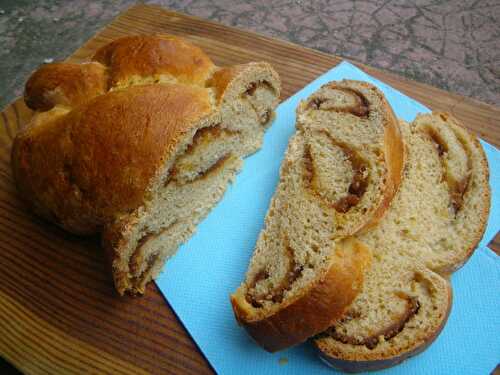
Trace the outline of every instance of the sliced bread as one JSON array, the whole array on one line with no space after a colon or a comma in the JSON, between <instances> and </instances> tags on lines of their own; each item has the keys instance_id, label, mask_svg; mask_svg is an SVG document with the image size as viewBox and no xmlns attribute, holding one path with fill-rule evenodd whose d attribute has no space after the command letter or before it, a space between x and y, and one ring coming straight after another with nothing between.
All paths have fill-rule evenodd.
<instances>
[{"instance_id":1,"label":"sliced bread","mask_svg":"<svg viewBox=\"0 0 500 375\"><path fill-rule=\"evenodd\" d=\"M12 151L12 166L14 178L22 196L37 213L71 232L83 235L100 234L110 262L117 293L143 293L147 283L158 275L166 259L174 253L180 244L192 235L198 223L221 198L228 184L242 165L242 158L258 150L279 100L280 82L278 75L269 64L263 62L218 68L202 50L179 37L164 35L123 37L102 47L88 63L79 64L63 63L46 64L34 73L26 84L25 101L36 112L31 123L16 136Z\"/></svg>"},{"instance_id":2,"label":"sliced bread","mask_svg":"<svg viewBox=\"0 0 500 375\"><path fill-rule=\"evenodd\" d=\"M269 351L276 351L301 342L325 329L343 314L344 310L357 295L370 260L370 252L364 245L350 236L376 223L387 208L400 182L403 163L403 145L397 121L383 96L373 85L355 81L342 81L325 85L297 108L296 134L290 140L280 172L280 180L269 209L244 281L231 298L237 320L262 347Z\"/></svg>"},{"instance_id":3,"label":"sliced bread","mask_svg":"<svg viewBox=\"0 0 500 375\"><path fill-rule=\"evenodd\" d=\"M407 159L403 181L390 209L376 228L355 237L371 249L373 256L371 268L365 274L362 290L349 307L341 320L316 338L314 342L324 360L335 367L349 372L374 370L392 366L423 350L436 338L446 321L451 305L451 288L448 275L467 260L483 234L489 210L488 168L484 153L476 137L469 133L450 115L443 113L418 115L411 125L406 123L401 124L407 149Z\"/></svg>"}]
</instances>

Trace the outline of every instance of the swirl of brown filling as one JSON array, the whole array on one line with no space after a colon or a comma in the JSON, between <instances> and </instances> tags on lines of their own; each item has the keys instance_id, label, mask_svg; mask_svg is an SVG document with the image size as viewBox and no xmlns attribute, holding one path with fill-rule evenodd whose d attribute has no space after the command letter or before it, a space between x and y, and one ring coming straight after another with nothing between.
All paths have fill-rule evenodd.
<instances>
[{"instance_id":1,"label":"swirl of brown filling","mask_svg":"<svg viewBox=\"0 0 500 375\"><path fill-rule=\"evenodd\" d=\"M265 80L262 81L252 82L243 93L242 96L243 99L248 99L256 94L257 89L263 89L271 92L275 92L275 90L269 82ZM253 101L254 100L249 100L249 103L255 112L261 124L267 124L271 118L271 111L267 110L261 113Z\"/></svg>"},{"instance_id":2,"label":"swirl of brown filling","mask_svg":"<svg viewBox=\"0 0 500 375\"><path fill-rule=\"evenodd\" d=\"M284 295L286 291L290 290L294 282L302 275L303 267L296 262L293 248L289 245L289 241L285 235L284 240L285 255L288 261L287 270L285 275L277 286L265 293L255 295L255 287L257 283L268 278L270 276L267 270L260 270L256 275L250 284L246 295L246 299L254 308L262 308L264 301L271 301L275 303L282 303Z\"/></svg>"},{"instance_id":3,"label":"swirl of brown filling","mask_svg":"<svg viewBox=\"0 0 500 375\"><path fill-rule=\"evenodd\" d=\"M396 322L388 326L365 338L359 338L340 333L332 326L326 333L336 340L345 344L356 345L363 345L370 349L374 349L378 344L382 335L386 341L394 337L403 330L406 324L412 317L418 313L420 305L416 297L411 297L402 293L397 295L398 297L406 300L406 306L405 310L401 315ZM359 318L359 314L352 313L344 318L343 321Z\"/></svg>"},{"instance_id":4,"label":"swirl of brown filling","mask_svg":"<svg viewBox=\"0 0 500 375\"><path fill-rule=\"evenodd\" d=\"M367 118L369 114L369 103L365 96L357 90L351 88L337 87L335 86L330 88L333 90L340 91L348 97L352 99L352 103L347 103L343 104L332 98L318 97L311 99L306 108L312 109L348 113L361 118Z\"/></svg>"},{"instance_id":5,"label":"swirl of brown filling","mask_svg":"<svg viewBox=\"0 0 500 375\"><path fill-rule=\"evenodd\" d=\"M465 193L467 190L471 177L470 172L472 169L472 163L469 151L460 137L456 137L467 156L467 170L462 178L458 180L451 176L447 169L447 164L444 157L449 151L448 145L435 129L428 127L425 131L435 146L437 152L440 159L443 171L443 179L445 179L448 186L450 197L450 204L455 214L455 216L462 207Z\"/></svg>"},{"instance_id":6,"label":"swirl of brown filling","mask_svg":"<svg viewBox=\"0 0 500 375\"><path fill-rule=\"evenodd\" d=\"M175 221L163 229L156 232L147 232L138 242L136 247L134 251L129 259L129 270L131 275L137 280L143 275L146 275L153 266L159 254L157 253L150 253L146 250L149 242L153 241L160 236L161 236L171 229L171 228L178 223ZM146 262L146 267L144 267L144 262Z\"/></svg>"},{"instance_id":7,"label":"swirl of brown filling","mask_svg":"<svg viewBox=\"0 0 500 375\"><path fill-rule=\"evenodd\" d=\"M196 181L202 180L207 178L211 175L222 169L226 163L231 157L233 153L227 153L218 159L205 170L201 172L193 179L187 182L192 183ZM178 173L177 168L173 167L170 172L169 177L165 182L165 186L172 182L178 182L176 177Z\"/></svg>"},{"instance_id":8,"label":"swirl of brown filling","mask_svg":"<svg viewBox=\"0 0 500 375\"><path fill-rule=\"evenodd\" d=\"M256 92L258 88L263 88L267 90L272 91L274 92L275 90L269 82L265 80L262 81L252 82L247 88L243 95L253 96Z\"/></svg>"},{"instance_id":9,"label":"swirl of brown filling","mask_svg":"<svg viewBox=\"0 0 500 375\"><path fill-rule=\"evenodd\" d=\"M332 137L327 131L320 131L324 134L327 135L333 145L341 149L351 164L353 172L352 180L348 188L347 195L335 201L325 196L314 187L313 181L315 177L315 169L309 144L305 146L303 158L304 163L303 180L307 190L329 207L333 208L340 213L346 213L354 206L358 204L366 190L368 183L368 178L366 162L361 157L358 153L347 145L332 138Z\"/></svg>"},{"instance_id":10,"label":"swirl of brown filling","mask_svg":"<svg viewBox=\"0 0 500 375\"><path fill-rule=\"evenodd\" d=\"M206 147L212 142L223 137L226 138L232 137L237 135L241 132L222 128L219 123L211 126L205 127L198 130L195 134L191 143L187 148L185 152L177 161L181 160L182 157L191 155L199 151L202 147ZM204 170L200 171L195 178L188 180L189 183L206 178L221 168L230 158L232 154L227 152L216 160ZM180 184L186 183L186 181L179 181L178 176L183 169L176 163L170 170L169 175L164 184L165 186L172 182L176 182Z\"/></svg>"}]
</instances>

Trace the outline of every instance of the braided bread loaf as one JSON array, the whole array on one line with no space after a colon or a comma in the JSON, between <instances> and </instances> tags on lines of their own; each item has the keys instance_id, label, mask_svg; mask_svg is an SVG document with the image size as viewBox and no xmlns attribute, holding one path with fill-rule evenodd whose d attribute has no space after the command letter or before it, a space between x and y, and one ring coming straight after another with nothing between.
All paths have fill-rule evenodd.
<instances>
[{"instance_id":1,"label":"braided bread loaf","mask_svg":"<svg viewBox=\"0 0 500 375\"><path fill-rule=\"evenodd\" d=\"M363 289L350 306L342 320L315 339L315 344L326 361L336 367L349 372L373 370L391 366L425 349L437 336L445 324L451 305L451 288L448 275L467 260L480 240L485 229L489 208L488 166L481 146L475 137L467 132L455 119L444 113L418 115L413 124L401 123L408 153L405 174L398 193L386 215L372 231L355 236L373 251L372 267L365 273Z\"/></svg>"},{"instance_id":2,"label":"braided bread loaf","mask_svg":"<svg viewBox=\"0 0 500 375\"><path fill-rule=\"evenodd\" d=\"M103 245L110 259L117 292L143 293L147 282L155 278L167 258L194 233L196 225L221 198L227 186L241 166L243 157L256 151L260 147L265 129L269 125L280 94L280 79L269 64L260 62L223 68L218 67L198 48L178 37L159 35L121 38L101 48L87 64L57 63L44 65L30 77L26 85L25 102L37 112L29 125L16 136L12 151L12 169L19 191L37 213L71 232L84 235L101 233Z\"/></svg>"},{"instance_id":3,"label":"braided bread loaf","mask_svg":"<svg viewBox=\"0 0 500 375\"><path fill-rule=\"evenodd\" d=\"M404 149L397 121L382 93L372 85L356 81L342 81L327 84L300 105L297 110L297 131L290 141L280 172L280 180L266 217L265 226L261 233L244 282L231 298L236 318L265 350L274 351L296 344L325 329L340 317L361 289L363 277L370 263L370 252L363 244L350 236L375 224L387 209L398 187L402 173Z\"/></svg>"}]
</instances>

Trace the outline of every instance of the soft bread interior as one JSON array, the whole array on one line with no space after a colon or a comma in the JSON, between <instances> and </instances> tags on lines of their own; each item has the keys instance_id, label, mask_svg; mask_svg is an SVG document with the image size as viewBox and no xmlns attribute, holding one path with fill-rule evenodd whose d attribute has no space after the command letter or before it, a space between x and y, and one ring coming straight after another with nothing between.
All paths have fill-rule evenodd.
<instances>
[{"instance_id":1,"label":"soft bread interior","mask_svg":"<svg viewBox=\"0 0 500 375\"><path fill-rule=\"evenodd\" d=\"M446 114L441 113L436 115L419 115L412 124L413 137L411 141L412 154L408 172L408 179L415 182L404 190L398 217L401 221L400 226L404 232L401 240L405 240L406 244L404 248L410 256L420 258L430 268L441 273L449 273L461 266L468 258L481 238L485 227L489 209L489 190L487 162L480 143L451 117ZM418 218L412 217L412 212L419 212Z\"/></svg>"},{"instance_id":2,"label":"soft bread interior","mask_svg":"<svg viewBox=\"0 0 500 375\"><path fill-rule=\"evenodd\" d=\"M298 108L298 127L303 133L303 142L298 146L304 177L305 193L316 198L310 201L315 205L321 205L328 212L330 224L337 237L353 234L363 226L379 207L382 198L387 169L384 159L387 151L384 142L384 130L388 121L381 96L361 85L351 81L352 88L340 87L325 85Z\"/></svg>"},{"instance_id":3,"label":"soft bread interior","mask_svg":"<svg viewBox=\"0 0 500 375\"><path fill-rule=\"evenodd\" d=\"M266 217L265 226L258 239L244 282L239 289L245 291L247 301L254 309L255 316L263 317L271 314L307 293L308 289L332 267L330 260L340 239L359 230L380 204L386 171L384 160L385 145L384 130L387 117L381 97L369 87L361 85L356 89L326 85L299 106L297 113L297 131L290 140L280 173L280 180ZM357 82L349 82L351 86L357 87Z\"/></svg>"},{"instance_id":4,"label":"soft bread interior","mask_svg":"<svg viewBox=\"0 0 500 375\"><path fill-rule=\"evenodd\" d=\"M290 141L285 161L283 163L280 182L266 217L265 228L260 235L246 275L247 299L254 307L270 309L273 304L279 304L288 298L292 299L300 294L302 290L329 266L328 260L336 244L331 240L335 233L331 226L332 218L331 211L320 204L314 204L315 198L308 194L303 194L303 149L304 141L303 134L299 131Z\"/></svg>"},{"instance_id":5,"label":"soft bread interior","mask_svg":"<svg viewBox=\"0 0 500 375\"><path fill-rule=\"evenodd\" d=\"M488 173L485 158L481 147L467 131L444 114L438 115L421 115L411 124L401 123L401 128L404 132L407 148L407 159L404 178L394 202L384 218L376 229L358 238L368 245L398 253L403 257L418 260L437 273L448 273L460 266L467 259L483 232L489 205Z\"/></svg>"},{"instance_id":6,"label":"soft bread interior","mask_svg":"<svg viewBox=\"0 0 500 375\"><path fill-rule=\"evenodd\" d=\"M362 291L348 309L342 320L315 339L315 343L323 353L338 359L357 361L366 361L397 356L422 345L439 330L446 320L450 305L451 292L447 281L427 268L404 259L393 253L375 254L370 272L366 275Z\"/></svg>"},{"instance_id":7,"label":"soft bread interior","mask_svg":"<svg viewBox=\"0 0 500 375\"><path fill-rule=\"evenodd\" d=\"M354 361L377 360L400 356L419 348L436 336L446 320L450 304L451 291L448 280L438 274L445 275L460 266L466 260L477 243L484 229L484 221L487 216L489 195L485 159L480 146L465 130L445 114L433 115L420 115L412 124L400 123L407 148L407 158L404 178L390 209L375 229L356 237L372 249L374 261L370 270L366 275L362 291L350 307L344 319L314 341L322 352L335 358ZM462 187L457 189L456 180Z\"/></svg>"},{"instance_id":8,"label":"soft bread interior","mask_svg":"<svg viewBox=\"0 0 500 375\"><path fill-rule=\"evenodd\" d=\"M251 76L246 78L247 82L238 82L233 86L239 88L239 93L235 90L229 91L223 101L218 112L198 125L179 145L176 155L167 164L155 183L150 198L142 208L125 220L132 225L114 224L112 228L121 227L129 228L122 235L127 238L126 245L121 250L113 264L116 285L119 292L143 293L146 284L157 276L167 258L173 255L181 243L185 242L195 231L196 226L199 222L222 197L228 183L232 181L242 165L242 158L260 149L264 132L272 119L272 110L276 104L278 91L267 82ZM212 97L213 101L219 100L213 90Z\"/></svg>"},{"instance_id":9,"label":"soft bread interior","mask_svg":"<svg viewBox=\"0 0 500 375\"><path fill-rule=\"evenodd\" d=\"M388 154L392 152L402 158L403 149L397 123L382 94L370 85L355 81L344 81L327 84L300 105L297 110L296 132L290 140L280 171L280 178L248 268L245 280L231 298L236 317L265 350L276 351L301 342L326 328L341 315L359 291L365 269L369 263L371 251L350 236L378 220L378 215L387 207L383 203L391 200L393 194L385 189L390 182L397 186L403 163L388 165ZM389 137L396 146L392 150L387 147Z\"/></svg>"}]
</instances>

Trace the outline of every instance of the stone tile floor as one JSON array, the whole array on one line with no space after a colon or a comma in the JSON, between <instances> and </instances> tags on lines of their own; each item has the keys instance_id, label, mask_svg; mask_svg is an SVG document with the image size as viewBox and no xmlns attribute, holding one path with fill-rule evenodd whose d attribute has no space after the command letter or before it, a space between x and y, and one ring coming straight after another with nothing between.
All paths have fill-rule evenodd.
<instances>
[{"instance_id":1,"label":"stone tile floor","mask_svg":"<svg viewBox=\"0 0 500 375\"><path fill-rule=\"evenodd\" d=\"M152 0L145 3L156 3L175 10L286 40L323 51L343 56L403 75L409 78L500 106L500 0L355 0L351 1L337 0L281 0L273 1L257 0L249 1L235 0ZM134 0L73 1L51 0L30 1L24 0L1 0L0 5L0 69L0 108L22 93L24 83L31 71L44 61L63 59L121 11L134 4Z\"/></svg>"}]
</instances>

